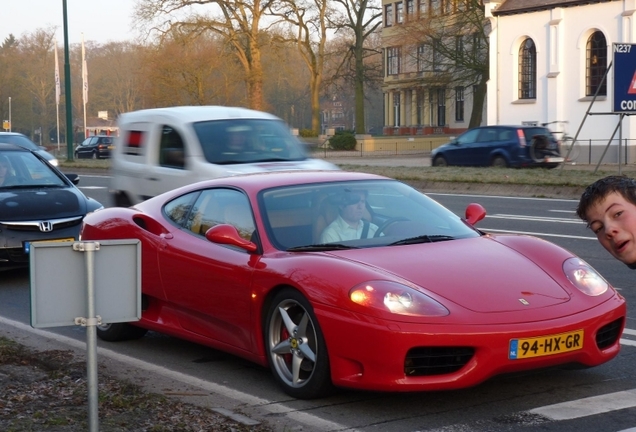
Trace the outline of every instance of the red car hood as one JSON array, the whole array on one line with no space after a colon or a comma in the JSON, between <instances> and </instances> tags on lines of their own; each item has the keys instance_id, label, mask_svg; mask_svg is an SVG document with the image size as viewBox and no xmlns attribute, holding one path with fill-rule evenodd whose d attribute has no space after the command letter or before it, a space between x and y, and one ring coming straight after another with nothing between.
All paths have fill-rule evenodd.
<instances>
[{"instance_id":1,"label":"red car hood","mask_svg":"<svg viewBox=\"0 0 636 432\"><path fill-rule=\"evenodd\" d=\"M569 301L570 296L559 284L537 265L519 253L497 242L482 237L478 238L405 246L384 247L381 252L375 248L351 251L335 252L335 255L386 270L457 304L472 311L484 313L507 312L552 306Z\"/></svg>"}]
</instances>

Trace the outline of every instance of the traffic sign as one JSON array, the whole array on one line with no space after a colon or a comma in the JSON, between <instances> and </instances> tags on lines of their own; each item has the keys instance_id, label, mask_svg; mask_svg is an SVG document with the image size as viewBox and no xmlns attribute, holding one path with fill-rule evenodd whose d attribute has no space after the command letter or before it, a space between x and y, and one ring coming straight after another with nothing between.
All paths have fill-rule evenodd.
<instances>
[{"instance_id":1,"label":"traffic sign","mask_svg":"<svg viewBox=\"0 0 636 432\"><path fill-rule=\"evenodd\" d=\"M11 125L9 121L8 120L4 120L3 123L3 129L8 130L11 128Z\"/></svg>"},{"instance_id":2,"label":"traffic sign","mask_svg":"<svg viewBox=\"0 0 636 432\"><path fill-rule=\"evenodd\" d=\"M613 48L614 91L613 96L613 112L618 113L636 113L636 44L614 43Z\"/></svg>"}]
</instances>

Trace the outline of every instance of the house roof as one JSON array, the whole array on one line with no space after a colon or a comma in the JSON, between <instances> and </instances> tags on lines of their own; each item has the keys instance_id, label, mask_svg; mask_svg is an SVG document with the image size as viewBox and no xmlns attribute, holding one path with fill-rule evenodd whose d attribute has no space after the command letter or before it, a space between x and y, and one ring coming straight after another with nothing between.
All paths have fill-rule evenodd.
<instances>
[{"instance_id":1,"label":"house roof","mask_svg":"<svg viewBox=\"0 0 636 432\"><path fill-rule=\"evenodd\" d=\"M590 4L604 3L619 0L505 0L502 4L493 11L493 15L508 15L547 10L559 7L567 7L580 6Z\"/></svg>"}]
</instances>

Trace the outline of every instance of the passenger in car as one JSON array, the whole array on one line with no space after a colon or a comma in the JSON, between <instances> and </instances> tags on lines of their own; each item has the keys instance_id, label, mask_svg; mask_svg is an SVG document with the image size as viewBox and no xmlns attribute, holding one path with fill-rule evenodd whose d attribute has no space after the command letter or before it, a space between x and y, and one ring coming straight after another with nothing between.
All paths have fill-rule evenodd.
<instances>
[{"instance_id":1,"label":"passenger in car","mask_svg":"<svg viewBox=\"0 0 636 432\"><path fill-rule=\"evenodd\" d=\"M366 213L366 199L367 195L366 191L358 190L346 190L337 197L338 211L338 217L326 227L321 236L321 243L330 243L365 238L372 238L379 227L363 218Z\"/></svg>"},{"instance_id":2,"label":"passenger in car","mask_svg":"<svg viewBox=\"0 0 636 432\"><path fill-rule=\"evenodd\" d=\"M600 243L611 255L631 268L636 270L636 180L622 176L609 176L598 180L587 187L581 197L577 209L577 215L586 222L588 226L595 234Z\"/></svg>"}]
</instances>

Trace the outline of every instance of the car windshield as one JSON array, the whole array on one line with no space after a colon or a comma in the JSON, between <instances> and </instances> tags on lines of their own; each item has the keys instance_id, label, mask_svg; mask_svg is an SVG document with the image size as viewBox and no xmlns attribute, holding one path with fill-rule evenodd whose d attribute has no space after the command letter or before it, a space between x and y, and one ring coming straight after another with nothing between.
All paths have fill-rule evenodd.
<instances>
[{"instance_id":1,"label":"car windshield","mask_svg":"<svg viewBox=\"0 0 636 432\"><path fill-rule=\"evenodd\" d=\"M193 127L202 147L205 157L208 162L221 165L226 164L305 160L307 156L301 144L291 133L285 123L277 120L251 119L232 119L200 122L194 123Z\"/></svg>"},{"instance_id":2,"label":"car windshield","mask_svg":"<svg viewBox=\"0 0 636 432\"><path fill-rule=\"evenodd\" d=\"M31 150L38 150L39 146L26 137L26 136L14 134L0 134L0 142L18 145L24 148Z\"/></svg>"},{"instance_id":3,"label":"car windshield","mask_svg":"<svg viewBox=\"0 0 636 432\"><path fill-rule=\"evenodd\" d=\"M274 246L281 250L300 251L315 251L392 246L453 240L480 236L480 232L471 227L459 217L424 194L400 182L393 180L374 180L372 181L336 182L319 184L288 186L271 189L261 192L259 202L268 236Z\"/></svg>"},{"instance_id":4,"label":"car windshield","mask_svg":"<svg viewBox=\"0 0 636 432\"><path fill-rule=\"evenodd\" d=\"M30 152L20 151L0 151L0 189L14 188L49 187L60 187L67 186L67 183L54 171L47 164Z\"/></svg>"}]
</instances>

